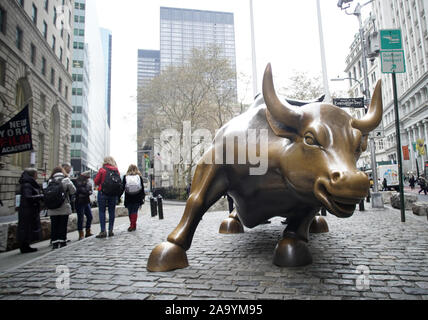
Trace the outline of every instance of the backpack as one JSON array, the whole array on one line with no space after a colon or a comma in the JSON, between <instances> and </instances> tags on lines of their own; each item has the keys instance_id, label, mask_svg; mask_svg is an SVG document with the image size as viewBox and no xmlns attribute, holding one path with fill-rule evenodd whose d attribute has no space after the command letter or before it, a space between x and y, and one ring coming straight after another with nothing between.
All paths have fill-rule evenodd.
<instances>
[{"instance_id":1,"label":"backpack","mask_svg":"<svg viewBox=\"0 0 428 320\"><path fill-rule=\"evenodd\" d=\"M44 189L44 202L47 208L50 209L56 209L60 208L63 204L66 198L66 194L63 187L62 183L62 179L54 179L49 182L49 183L46 189Z\"/></svg>"},{"instance_id":2,"label":"backpack","mask_svg":"<svg viewBox=\"0 0 428 320\"><path fill-rule=\"evenodd\" d=\"M141 180L139 175L129 175L131 176L126 176L126 182L125 189L126 193L130 194L131 195L135 195L139 193L142 189Z\"/></svg>"},{"instance_id":3,"label":"backpack","mask_svg":"<svg viewBox=\"0 0 428 320\"><path fill-rule=\"evenodd\" d=\"M105 167L104 168L106 171L106 176L101 189L104 194L108 196L121 196L123 192L123 187L121 179L119 174L116 170L112 170Z\"/></svg>"}]
</instances>

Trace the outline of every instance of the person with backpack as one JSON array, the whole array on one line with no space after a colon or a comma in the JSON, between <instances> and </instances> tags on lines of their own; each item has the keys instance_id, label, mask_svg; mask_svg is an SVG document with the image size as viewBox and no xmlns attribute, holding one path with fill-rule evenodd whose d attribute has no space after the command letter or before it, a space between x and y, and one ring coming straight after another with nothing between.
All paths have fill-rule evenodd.
<instances>
[{"instance_id":1,"label":"person with backpack","mask_svg":"<svg viewBox=\"0 0 428 320\"><path fill-rule=\"evenodd\" d=\"M101 231L95 238L107 238L106 227L106 220L105 218L106 206L108 207L109 219L109 227L108 236L110 237L114 236L113 227L114 229L115 213L115 209L118 199L123 193L123 185L117 165L113 157L109 156L104 159L102 168L100 168L94 180L95 185L99 186L98 193L98 200L99 216Z\"/></svg>"},{"instance_id":2,"label":"person with backpack","mask_svg":"<svg viewBox=\"0 0 428 320\"><path fill-rule=\"evenodd\" d=\"M128 169L127 173L123 178L123 187L125 191L125 195L124 206L128 209L130 222L130 226L128 229L129 232L135 231L138 217L138 212L140 207L144 204L145 198L145 194L143 181L141 173L136 165L131 164Z\"/></svg>"},{"instance_id":3,"label":"person with backpack","mask_svg":"<svg viewBox=\"0 0 428 320\"><path fill-rule=\"evenodd\" d=\"M76 188L67 175L62 167L55 167L48 181L47 187L44 191L44 198L45 204L48 209L48 214L51 219L51 236L52 248L55 249L61 248L67 245L67 228L69 216L72 212L70 201L70 195L75 194Z\"/></svg>"},{"instance_id":4,"label":"person with backpack","mask_svg":"<svg viewBox=\"0 0 428 320\"><path fill-rule=\"evenodd\" d=\"M91 231L91 223L93 218L90 203L90 196L93 192L91 183L89 181L90 175L90 171L85 171L78 177L75 183L76 188L75 201L75 205L77 213L77 224L79 236L79 240L92 236ZM83 224L84 216L86 216L86 234L84 234L83 229Z\"/></svg>"},{"instance_id":5,"label":"person with backpack","mask_svg":"<svg viewBox=\"0 0 428 320\"><path fill-rule=\"evenodd\" d=\"M22 174L19 181L20 187L20 197L18 215L17 237L20 247L21 254L36 252L38 249L30 247L30 243L40 239L41 228L40 217L40 202L43 198L42 190L40 186L37 182L37 169L33 168L26 168Z\"/></svg>"}]
</instances>

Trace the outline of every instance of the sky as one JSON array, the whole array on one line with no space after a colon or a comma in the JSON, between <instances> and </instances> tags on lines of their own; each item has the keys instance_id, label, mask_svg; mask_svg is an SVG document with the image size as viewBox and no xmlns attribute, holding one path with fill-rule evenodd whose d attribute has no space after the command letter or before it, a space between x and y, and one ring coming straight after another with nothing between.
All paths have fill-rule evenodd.
<instances>
[{"instance_id":1,"label":"sky","mask_svg":"<svg viewBox=\"0 0 428 320\"><path fill-rule=\"evenodd\" d=\"M121 171L125 171L130 163L137 163L136 126L137 54L138 49L146 49L159 50L160 42L160 6L169 7L230 12L234 13L237 72L251 77L252 71L250 17L249 0L121 0L96 0L99 26L111 30L113 37L112 66L112 113L111 136L111 154L116 160ZM277 89L285 86L289 78L296 72L306 72L311 76L321 76L322 72L316 0L253 0L258 86L260 92L263 73L267 63L271 62L274 78L274 82ZM359 27L358 20L355 16L347 15L337 7L337 0L320 0L328 78L345 77L345 60L349 52L349 48ZM251 85L248 89L238 81L238 92L240 100L250 102L253 94ZM347 81L335 82L329 81L330 92L347 90ZM363 16L370 12L370 5L363 8Z\"/></svg>"}]
</instances>

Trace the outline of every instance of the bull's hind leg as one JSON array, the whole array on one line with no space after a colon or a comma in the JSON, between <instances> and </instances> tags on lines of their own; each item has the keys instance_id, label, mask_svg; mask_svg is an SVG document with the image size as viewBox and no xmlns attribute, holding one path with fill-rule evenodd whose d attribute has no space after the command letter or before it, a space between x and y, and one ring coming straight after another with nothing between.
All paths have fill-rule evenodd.
<instances>
[{"instance_id":1,"label":"bull's hind leg","mask_svg":"<svg viewBox=\"0 0 428 320\"><path fill-rule=\"evenodd\" d=\"M244 233L244 228L237 215L236 208L235 208L233 212L229 215L229 217L222 222L219 229L219 233L224 234L235 234Z\"/></svg>"},{"instance_id":2,"label":"bull's hind leg","mask_svg":"<svg viewBox=\"0 0 428 320\"><path fill-rule=\"evenodd\" d=\"M287 218L287 226L283 233L283 238L278 243L274 252L274 264L281 267L298 267L307 265L312 263L312 256L307 245L309 237L309 229L316 212L317 211L309 211L303 211Z\"/></svg>"},{"instance_id":3,"label":"bull's hind leg","mask_svg":"<svg viewBox=\"0 0 428 320\"><path fill-rule=\"evenodd\" d=\"M188 263L186 251L190 248L194 233L202 217L212 204L216 202L225 192L227 188L227 178L218 165L210 165L202 163L197 166L192 184L192 188L190 196L186 204L184 213L179 224L172 233L168 236L167 241L160 244L156 247L152 251L148 261L147 268L150 271L160 271L162 272L187 267Z\"/></svg>"}]
</instances>

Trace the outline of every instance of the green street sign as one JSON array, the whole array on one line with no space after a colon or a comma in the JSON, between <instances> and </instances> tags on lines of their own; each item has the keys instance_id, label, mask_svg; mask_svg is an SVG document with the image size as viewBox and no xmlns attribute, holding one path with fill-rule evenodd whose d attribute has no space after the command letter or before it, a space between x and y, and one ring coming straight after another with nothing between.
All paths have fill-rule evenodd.
<instances>
[{"instance_id":1,"label":"green street sign","mask_svg":"<svg viewBox=\"0 0 428 320\"><path fill-rule=\"evenodd\" d=\"M403 50L400 50L396 51L382 51L380 52L381 60L381 72L384 73L405 73L406 71L404 51Z\"/></svg>"},{"instance_id":2,"label":"green street sign","mask_svg":"<svg viewBox=\"0 0 428 320\"><path fill-rule=\"evenodd\" d=\"M387 29L383 30L380 30L381 46L381 50L399 50L403 49L402 47L402 43L401 30L399 29Z\"/></svg>"}]
</instances>

